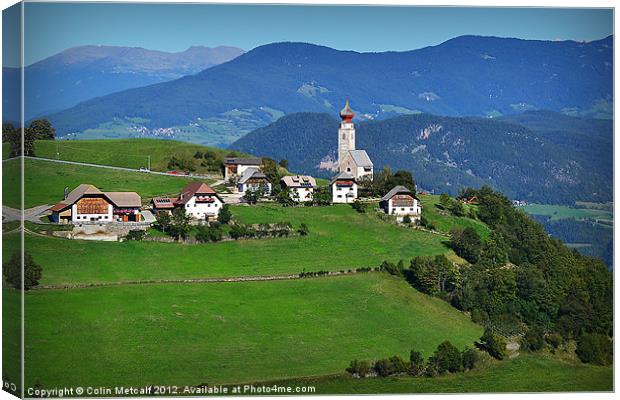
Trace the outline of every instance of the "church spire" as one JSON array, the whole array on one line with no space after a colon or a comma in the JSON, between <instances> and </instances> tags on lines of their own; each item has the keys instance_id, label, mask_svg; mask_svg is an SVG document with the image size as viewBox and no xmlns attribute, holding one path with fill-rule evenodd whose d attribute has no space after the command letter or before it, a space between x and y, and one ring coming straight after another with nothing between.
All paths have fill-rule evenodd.
<instances>
[{"instance_id":1,"label":"church spire","mask_svg":"<svg viewBox=\"0 0 620 400\"><path fill-rule=\"evenodd\" d=\"M353 111L350 107L348 98L347 97L346 102L344 107L340 112L340 116L344 122L351 122L351 121L355 115Z\"/></svg>"}]
</instances>

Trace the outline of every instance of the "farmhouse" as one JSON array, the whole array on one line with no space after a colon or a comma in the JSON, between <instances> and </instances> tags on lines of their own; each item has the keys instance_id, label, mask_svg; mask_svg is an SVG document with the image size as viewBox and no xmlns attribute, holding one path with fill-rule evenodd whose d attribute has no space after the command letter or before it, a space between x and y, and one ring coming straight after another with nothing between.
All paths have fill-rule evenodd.
<instances>
[{"instance_id":1,"label":"farmhouse","mask_svg":"<svg viewBox=\"0 0 620 400\"><path fill-rule=\"evenodd\" d=\"M290 198L297 202L302 202L311 201L313 197L314 190L317 186L314 178L310 176L301 175L297 175L293 176L284 176L281 180L284 186L290 190Z\"/></svg>"},{"instance_id":2,"label":"farmhouse","mask_svg":"<svg viewBox=\"0 0 620 400\"><path fill-rule=\"evenodd\" d=\"M223 204L223 200L220 197L211 187L204 183L200 182L191 182L182 190L177 198L156 197L152 199L152 208L154 213L165 212L171 213L176 208L183 207L185 211L192 219L197 220L210 221L216 219Z\"/></svg>"},{"instance_id":3,"label":"farmhouse","mask_svg":"<svg viewBox=\"0 0 620 400\"><path fill-rule=\"evenodd\" d=\"M350 107L348 99L345 105L340 112L340 116L342 120L338 133L338 168L339 172L346 172L351 173L357 181L364 176L368 176L372 181L373 175L373 164L365 150L356 150L355 143L355 128L352 120L355 115Z\"/></svg>"},{"instance_id":4,"label":"farmhouse","mask_svg":"<svg viewBox=\"0 0 620 400\"><path fill-rule=\"evenodd\" d=\"M59 223L92 222L140 222L142 218L140 210L141 206L141 198L136 192L103 192L94 186L89 184L81 184L69 193L64 195L64 199L50 208L52 221Z\"/></svg>"},{"instance_id":5,"label":"farmhouse","mask_svg":"<svg viewBox=\"0 0 620 400\"><path fill-rule=\"evenodd\" d=\"M384 196L381 198L380 205L384 212L390 215L395 215L398 220L402 220L404 216L409 216L412 220L421 218L421 208L420 201L410 190L403 186L397 186L392 189Z\"/></svg>"},{"instance_id":6,"label":"farmhouse","mask_svg":"<svg viewBox=\"0 0 620 400\"><path fill-rule=\"evenodd\" d=\"M245 158L233 157L231 158L224 158L224 179L228 181L232 178L236 178L241 177L245 170L249 168L260 168L262 165L262 158Z\"/></svg>"},{"instance_id":7,"label":"farmhouse","mask_svg":"<svg viewBox=\"0 0 620 400\"><path fill-rule=\"evenodd\" d=\"M331 180L330 184L332 196L332 203L348 203L353 202L357 198L358 188L356 181L352 174L348 172L341 172Z\"/></svg>"},{"instance_id":8,"label":"farmhouse","mask_svg":"<svg viewBox=\"0 0 620 400\"><path fill-rule=\"evenodd\" d=\"M245 193L247 190L254 191L262 189L265 195L269 195L272 189L271 184L266 176L260 169L255 167L251 167L246 169L238 180L237 187L238 192Z\"/></svg>"}]
</instances>

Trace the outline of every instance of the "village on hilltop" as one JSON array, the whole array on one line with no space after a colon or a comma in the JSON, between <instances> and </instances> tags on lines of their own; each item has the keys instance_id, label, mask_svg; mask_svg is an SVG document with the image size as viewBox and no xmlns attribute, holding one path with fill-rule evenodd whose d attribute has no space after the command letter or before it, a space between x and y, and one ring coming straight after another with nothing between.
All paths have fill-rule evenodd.
<instances>
[{"instance_id":1,"label":"village on hilltop","mask_svg":"<svg viewBox=\"0 0 620 400\"><path fill-rule=\"evenodd\" d=\"M135 192L103 192L93 185L84 183L69 192L67 188L63 199L49 209L51 222L61 224L77 224L87 231L89 225L102 226L107 223L120 226L111 230L126 234L129 229L145 229L157 221L157 216L163 213L172 216L175 210L182 209L193 224L207 224L216 221L225 204L247 202L248 197L257 200L273 200L273 185L278 185L287 195L293 205L312 202L319 188L316 178L306 175L285 175L277 182L271 182L263 170L263 159L256 157L229 157L224 159L223 181L230 194L219 193L205 182L190 182L175 197L153 197L147 206L142 206L142 198ZM371 199L360 199L358 188L360 181L373 181L373 163L365 150L356 148L355 127L353 121L355 114L347 101L340 113L341 121L338 131L338 156L337 173L329 182L330 203L335 204L350 204ZM422 213L420 200L411 190L401 185L396 185L380 199L379 210L394 217L397 222L418 223ZM92 230L100 232L98 227Z\"/></svg>"}]
</instances>

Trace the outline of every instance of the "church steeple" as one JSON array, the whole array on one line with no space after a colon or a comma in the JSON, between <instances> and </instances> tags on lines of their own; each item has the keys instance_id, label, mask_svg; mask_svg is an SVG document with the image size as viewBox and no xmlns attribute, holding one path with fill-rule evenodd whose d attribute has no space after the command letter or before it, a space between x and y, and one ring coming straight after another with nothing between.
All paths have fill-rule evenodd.
<instances>
[{"instance_id":1,"label":"church steeple","mask_svg":"<svg viewBox=\"0 0 620 400\"><path fill-rule=\"evenodd\" d=\"M345 158L350 151L355 150L355 129L352 120L355 115L349 104L349 100L347 99L344 107L340 112L340 116L342 120L338 132L338 161L339 169L342 173L343 163Z\"/></svg>"},{"instance_id":2,"label":"church steeple","mask_svg":"<svg viewBox=\"0 0 620 400\"><path fill-rule=\"evenodd\" d=\"M340 116L344 123L345 122L351 122L355 115L353 111L350 107L348 98L346 101L344 108L340 111Z\"/></svg>"}]
</instances>

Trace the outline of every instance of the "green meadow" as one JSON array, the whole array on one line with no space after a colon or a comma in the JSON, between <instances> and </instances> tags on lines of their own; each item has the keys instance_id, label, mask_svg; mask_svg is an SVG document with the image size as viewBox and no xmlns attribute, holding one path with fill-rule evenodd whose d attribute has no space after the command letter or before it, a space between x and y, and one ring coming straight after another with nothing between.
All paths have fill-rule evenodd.
<instances>
[{"instance_id":1,"label":"green meadow","mask_svg":"<svg viewBox=\"0 0 620 400\"><path fill-rule=\"evenodd\" d=\"M297 228L302 222L308 225L310 232L308 236L296 236L285 238L250 239L190 245L141 241L111 242L96 242L26 235L26 249L43 267L44 272L41 284L60 284L106 282L153 279L179 279L213 277L229 277L255 275L296 274L300 272L325 270L334 271L359 267L376 267L384 260L408 260L419 255L433 255L452 252L444 244L446 237L390 224L381 220L371 213L359 214L349 206L283 208L276 205L261 205L253 207L231 206L233 216L243 223L272 222L290 222ZM18 240L17 234L5 235L5 240ZM63 250L62 257L56 257L61 246Z\"/></svg>"},{"instance_id":2,"label":"green meadow","mask_svg":"<svg viewBox=\"0 0 620 400\"><path fill-rule=\"evenodd\" d=\"M439 195L419 195L422 206L423 214L439 231L447 233L454 228L458 228L463 229L469 227L473 228L477 232L480 237L485 238L489 236L490 232L489 228L483 223L480 221L464 217L459 217L451 215L448 211L442 210L436 206L440 204ZM476 207L471 205L465 207Z\"/></svg>"},{"instance_id":3,"label":"green meadow","mask_svg":"<svg viewBox=\"0 0 620 400\"><path fill-rule=\"evenodd\" d=\"M242 153L194 144L170 140L146 139L106 139L102 140L77 140L35 141L34 152L37 157L122 167L137 169L148 166L148 157L150 156L151 167L152 171L168 171L168 162L173 155L177 157L192 158L197 151L204 152L209 151L224 157L228 155L242 155ZM3 148L3 159L8 157L8 144L4 143ZM206 172L206 169L196 162L197 173Z\"/></svg>"},{"instance_id":4,"label":"green meadow","mask_svg":"<svg viewBox=\"0 0 620 400\"><path fill-rule=\"evenodd\" d=\"M578 208L559 205L550 205L534 203L521 207L526 213L533 215L538 215L549 216L551 220L555 220L571 218L578 219L585 219L595 221L613 221L613 210L605 209L604 207L598 208Z\"/></svg>"},{"instance_id":5,"label":"green meadow","mask_svg":"<svg viewBox=\"0 0 620 400\"><path fill-rule=\"evenodd\" d=\"M141 195L143 202L148 202L152 196L167 195L176 195L188 182L198 180L190 177L179 177L120 170L106 169L94 167L56 163L47 161L32 159L24 159L25 208L46 204L54 204L62 199L64 187L69 187L71 191L80 184L85 183L93 184L103 191L135 191ZM14 208L19 207L19 193L11 189L19 186L19 178L20 160L14 159L3 163L3 203Z\"/></svg>"},{"instance_id":6,"label":"green meadow","mask_svg":"<svg viewBox=\"0 0 620 400\"><path fill-rule=\"evenodd\" d=\"M482 328L445 302L417 292L403 280L384 273L370 273L358 275L288 281L204 284L164 284L30 292L26 294L26 385L32 385L38 381L44 387L62 386L171 385L223 384L339 373L355 358L374 359L397 354L407 358L410 348L418 349L428 356L441 341L449 340L459 348L472 345L482 334Z\"/></svg>"},{"instance_id":7,"label":"green meadow","mask_svg":"<svg viewBox=\"0 0 620 400\"><path fill-rule=\"evenodd\" d=\"M608 392L613 390L613 368L577 363L569 363L550 356L522 353L519 357L499 362L495 361L478 369L458 374L450 374L433 378L421 377L400 377L356 379L344 374L336 376L290 380L264 383L267 385L314 386L317 394L374 394L397 393L473 393L542 392L589 392L604 391Z\"/></svg>"}]
</instances>

